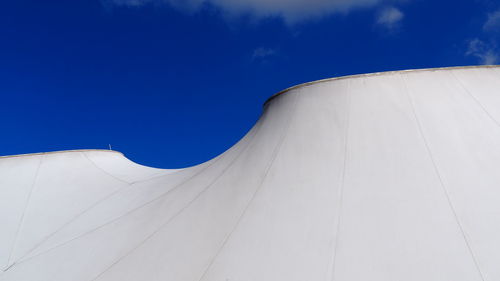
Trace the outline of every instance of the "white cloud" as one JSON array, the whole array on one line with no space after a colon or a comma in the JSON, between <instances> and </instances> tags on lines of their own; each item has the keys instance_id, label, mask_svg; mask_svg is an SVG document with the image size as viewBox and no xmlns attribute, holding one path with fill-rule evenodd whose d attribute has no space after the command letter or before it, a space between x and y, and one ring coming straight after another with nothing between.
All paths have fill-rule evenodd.
<instances>
[{"instance_id":1,"label":"white cloud","mask_svg":"<svg viewBox=\"0 0 500 281\"><path fill-rule=\"evenodd\" d=\"M278 52L274 49L262 47L258 47L260 48L255 49L252 56L252 60L253 58L254 60L267 58L267 57L275 55Z\"/></svg>"},{"instance_id":2,"label":"white cloud","mask_svg":"<svg viewBox=\"0 0 500 281\"><path fill-rule=\"evenodd\" d=\"M492 65L498 63L500 57L494 46L483 41L477 38L469 41L467 50L466 55L471 56L478 58L480 63L486 65Z\"/></svg>"},{"instance_id":3,"label":"white cloud","mask_svg":"<svg viewBox=\"0 0 500 281\"><path fill-rule=\"evenodd\" d=\"M396 28L404 17L404 16L403 12L398 9L394 7L388 7L382 10L381 10L377 17L376 22L379 25L389 29L393 29Z\"/></svg>"},{"instance_id":4,"label":"white cloud","mask_svg":"<svg viewBox=\"0 0 500 281\"><path fill-rule=\"evenodd\" d=\"M286 23L291 24L310 19L325 16L334 13L344 13L353 9L373 6L387 0L102 0L107 4L111 4L121 6L133 6L150 5L167 4L182 9L197 10L201 9L205 6L212 6L217 8L228 16L251 15L256 18L281 17ZM389 17L402 17L402 14L398 9L399 13L389 15Z\"/></svg>"},{"instance_id":5,"label":"white cloud","mask_svg":"<svg viewBox=\"0 0 500 281\"><path fill-rule=\"evenodd\" d=\"M494 12L489 14L487 20L483 26L483 30L491 31L492 30L500 29L500 10L498 10Z\"/></svg>"}]
</instances>

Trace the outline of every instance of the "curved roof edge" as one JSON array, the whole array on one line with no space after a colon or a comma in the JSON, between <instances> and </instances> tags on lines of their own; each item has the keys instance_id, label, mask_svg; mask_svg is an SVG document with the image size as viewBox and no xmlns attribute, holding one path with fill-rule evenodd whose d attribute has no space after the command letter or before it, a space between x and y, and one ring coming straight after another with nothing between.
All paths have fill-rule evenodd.
<instances>
[{"instance_id":1,"label":"curved roof edge","mask_svg":"<svg viewBox=\"0 0 500 281\"><path fill-rule=\"evenodd\" d=\"M71 150L51 151L47 152L29 153L24 154L10 155L0 156L0 160L7 158L22 157L29 156L33 156L51 154L67 153L78 152L89 152L93 151L106 152L118 153L124 156L125 155L121 152L115 150L103 149L78 149L76 150Z\"/></svg>"},{"instance_id":2,"label":"curved roof edge","mask_svg":"<svg viewBox=\"0 0 500 281\"><path fill-rule=\"evenodd\" d=\"M370 73L362 74L358 74L335 77L322 79L303 83L292 86L276 93L270 97L264 102L264 106L268 103L275 98L292 90L320 83L333 81L346 79L367 77L374 76L385 75L397 73L413 72L430 71L446 70L463 69L488 68L499 68L500 65L474 65L472 66L465 66L443 67L434 68L412 69L403 70L387 71Z\"/></svg>"}]
</instances>

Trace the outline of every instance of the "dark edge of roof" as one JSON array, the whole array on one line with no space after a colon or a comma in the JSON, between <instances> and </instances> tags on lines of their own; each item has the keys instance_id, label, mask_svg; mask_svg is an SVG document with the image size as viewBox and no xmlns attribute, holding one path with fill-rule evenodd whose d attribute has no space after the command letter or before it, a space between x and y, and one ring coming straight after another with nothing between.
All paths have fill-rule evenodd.
<instances>
[{"instance_id":1,"label":"dark edge of roof","mask_svg":"<svg viewBox=\"0 0 500 281\"><path fill-rule=\"evenodd\" d=\"M30 153L24 154L10 155L0 156L0 160L7 158L21 157L30 156L44 155L51 154L67 153L80 152L107 152L118 153L122 155L124 155L123 153L118 151L105 149L79 149L77 150L72 150L52 151L48 152Z\"/></svg>"},{"instance_id":2,"label":"dark edge of roof","mask_svg":"<svg viewBox=\"0 0 500 281\"><path fill-rule=\"evenodd\" d=\"M307 86L327 82L339 80L348 79L367 77L384 75L388 75L398 73L416 72L431 71L449 70L464 69L489 68L496 68L500 67L500 65L475 65L471 66L465 66L445 67L431 68L415 69L388 71L360 74L351 75L322 79L295 85L278 92L270 97L264 102L263 107L275 98L290 91Z\"/></svg>"}]
</instances>

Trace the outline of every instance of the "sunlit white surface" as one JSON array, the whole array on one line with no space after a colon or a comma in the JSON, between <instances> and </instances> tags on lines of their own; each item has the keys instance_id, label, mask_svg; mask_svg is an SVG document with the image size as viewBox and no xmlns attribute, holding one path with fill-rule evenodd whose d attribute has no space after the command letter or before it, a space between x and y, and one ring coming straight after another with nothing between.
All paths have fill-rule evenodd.
<instances>
[{"instance_id":1,"label":"sunlit white surface","mask_svg":"<svg viewBox=\"0 0 500 281\"><path fill-rule=\"evenodd\" d=\"M500 67L468 67L392 72L331 79L297 86L275 96L266 103L263 114L252 130L238 143L219 157L197 166L178 170L163 170L136 165L117 152L94 150L71 151L0 158L0 281L129 281L133 280L212 281L498 281L500 275Z\"/></svg>"}]
</instances>

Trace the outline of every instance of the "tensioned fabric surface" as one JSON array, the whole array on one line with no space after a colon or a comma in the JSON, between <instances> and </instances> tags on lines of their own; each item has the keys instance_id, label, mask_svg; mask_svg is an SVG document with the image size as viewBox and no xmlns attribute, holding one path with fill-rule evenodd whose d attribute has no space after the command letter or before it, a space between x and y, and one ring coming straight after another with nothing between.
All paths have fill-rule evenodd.
<instances>
[{"instance_id":1,"label":"tensioned fabric surface","mask_svg":"<svg viewBox=\"0 0 500 281\"><path fill-rule=\"evenodd\" d=\"M118 152L93 150L46 153L0 158L0 281L154 281L499 281L500 274L500 68L489 66L392 72L332 79L295 87L270 99L257 123L242 140L217 158L193 167L176 170L153 169L135 164Z\"/></svg>"}]
</instances>

